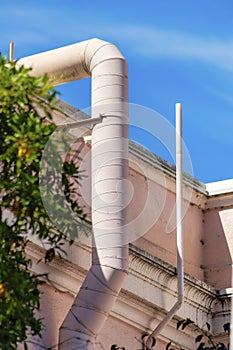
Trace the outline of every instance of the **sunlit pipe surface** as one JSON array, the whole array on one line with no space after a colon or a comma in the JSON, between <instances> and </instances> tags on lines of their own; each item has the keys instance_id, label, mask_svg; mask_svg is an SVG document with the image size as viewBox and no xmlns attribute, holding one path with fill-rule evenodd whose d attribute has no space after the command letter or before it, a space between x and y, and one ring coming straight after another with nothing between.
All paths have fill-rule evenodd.
<instances>
[{"instance_id":1,"label":"sunlit pipe surface","mask_svg":"<svg viewBox=\"0 0 233 350\"><path fill-rule=\"evenodd\" d=\"M107 116L101 123L94 126L92 134L92 213L93 235L92 265L73 304L60 328L59 335L59 350L84 349L93 349L95 341L109 314L120 290L128 269L128 247L124 240L125 208L126 204L124 187L127 174L128 140L127 129L127 113L128 89L127 62L117 48L112 44L96 39L92 39L83 42L23 58L19 60L17 64L32 68L32 75L39 76L47 73L54 85L58 85L90 76L92 77L92 117Z\"/></svg>"},{"instance_id":2,"label":"sunlit pipe surface","mask_svg":"<svg viewBox=\"0 0 233 350\"><path fill-rule=\"evenodd\" d=\"M153 331L146 340L146 344L149 349L153 337L156 338L171 319L180 308L183 302L184 278L184 273L183 250L183 230L182 226L183 212L182 208L183 206L183 187L182 183L183 179L182 151L182 107L181 103L176 103L176 229L177 259L177 271L178 283L177 300L173 307L169 311L164 318Z\"/></svg>"}]
</instances>

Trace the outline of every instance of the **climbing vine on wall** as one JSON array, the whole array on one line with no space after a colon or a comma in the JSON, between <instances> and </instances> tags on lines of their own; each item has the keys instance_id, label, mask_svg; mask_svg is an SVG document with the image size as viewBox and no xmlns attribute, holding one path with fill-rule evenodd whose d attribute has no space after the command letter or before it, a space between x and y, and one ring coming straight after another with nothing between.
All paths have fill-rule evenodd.
<instances>
[{"instance_id":1,"label":"climbing vine on wall","mask_svg":"<svg viewBox=\"0 0 233 350\"><path fill-rule=\"evenodd\" d=\"M207 329L201 330L195 325L193 321L188 318L187 319L183 319L177 322L177 330L183 330L190 325L192 325L197 333L194 344L193 345L193 349L198 350L230 350L229 340L230 328L230 323L223 324L223 331L227 336L228 340L224 343L220 341L216 341L214 337L211 332L211 327L209 323L206 323L205 328ZM148 333L144 333L141 338L141 345L140 349L135 350L156 350L157 341L154 337L150 337ZM186 350L174 340L171 340L165 345L164 350ZM124 346L115 344L111 345L111 350L128 350ZM161 349L161 344L160 347Z\"/></svg>"}]
</instances>

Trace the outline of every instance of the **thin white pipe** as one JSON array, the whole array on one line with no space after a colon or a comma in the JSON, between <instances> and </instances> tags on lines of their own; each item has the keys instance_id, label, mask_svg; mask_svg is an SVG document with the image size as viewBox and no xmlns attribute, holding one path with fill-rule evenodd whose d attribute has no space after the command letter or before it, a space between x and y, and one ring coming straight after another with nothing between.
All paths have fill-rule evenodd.
<instances>
[{"instance_id":1,"label":"thin white pipe","mask_svg":"<svg viewBox=\"0 0 233 350\"><path fill-rule=\"evenodd\" d=\"M74 122L63 124L59 124L58 123L57 128L65 128L69 130L82 126L87 125L94 125L102 122L103 118L104 117L98 117L94 118L91 118L84 120Z\"/></svg>"},{"instance_id":2,"label":"thin white pipe","mask_svg":"<svg viewBox=\"0 0 233 350\"><path fill-rule=\"evenodd\" d=\"M11 42L10 45L9 55L9 59L12 63L14 60L14 42Z\"/></svg>"},{"instance_id":3,"label":"thin white pipe","mask_svg":"<svg viewBox=\"0 0 233 350\"><path fill-rule=\"evenodd\" d=\"M146 345L149 349L152 337L156 338L171 319L180 308L183 302L184 278L184 273L183 250L183 231L182 227L183 209L182 211L183 203L183 190L182 181L183 177L182 154L182 107L181 103L176 103L175 107L176 111L176 223L177 229L176 233L177 251L177 274L178 280L177 301L164 318L159 324L153 331L146 341Z\"/></svg>"}]
</instances>

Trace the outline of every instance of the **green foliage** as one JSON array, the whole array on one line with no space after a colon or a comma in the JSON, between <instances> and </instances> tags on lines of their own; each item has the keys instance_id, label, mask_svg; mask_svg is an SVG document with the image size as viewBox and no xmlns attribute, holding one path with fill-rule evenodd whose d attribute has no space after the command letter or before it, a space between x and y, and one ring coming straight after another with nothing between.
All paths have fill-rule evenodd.
<instances>
[{"instance_id":1,"label":"green foliage","mask_svg":"<svg viewBox=\"0 0 233 350\"><path fill-rule=\"evenodd\" d=\"M69 229L73 232L77 222L85 221L86 217L79 205L75 196L75 184L80 180L77 159L70 157L64 162L57 148L57 144L50 144L53 152L50 157L46 159L48 170L46 177L47 183L52 185L46 187L48 199L54 200L54 191L58 189L56 204L57 228L49 218L41 198L40 173L41 160L44 148L56 127L51 120L51 113L55 107L56 97L56 92L50 84L47 75L37 78L30 76L30 70L23 67L17 67L16 63L7 61L0 57L0 196L1 203L0 208L0 350L12 350L17 348L17 343L21 342L26 347L27 334L40 335L42 324L41 320L36 317L36 312L39 308L40 296L39 287L42 282L41 277L30 271L31 262L26 255L26 248L28 244L28 234L36 235L48 244L45 258L48 262L55 256L56 252L62 251L62 246L69 235ZM60 199L65 195L68 204L64 208ZM69 149L69 142L63 136L64 149ZM70 209L75 213L75 217L69 218ZM60 162L61 168L55 165ZM60 230L61 226L65 230Z\"/></svg>"}]
</instances>

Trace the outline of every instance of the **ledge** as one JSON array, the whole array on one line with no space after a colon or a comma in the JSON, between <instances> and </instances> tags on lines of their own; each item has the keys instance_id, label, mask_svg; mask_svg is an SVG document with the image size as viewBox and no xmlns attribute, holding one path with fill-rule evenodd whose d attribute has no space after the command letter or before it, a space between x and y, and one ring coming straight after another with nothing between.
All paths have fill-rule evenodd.
<instances>
[{"instance_id":1,"label":"ledge","mask_svg":"<svg viewBox=\"0 0 233 350\"><path fill-rule=\"evenodd\" d=\"M164 173L174 178L176 177L176 170L175 166L164 160L155 154L149 151L140 145L134 142L135 141L130 141L129 145L129 149L130 153L131 153L143 160L157 169L162 169ZM206 195L207 194L205 186L205 184L186 173L184 173L184 183L189 186L198 191Z\"/></svg>"},{"instance_id":2,"label":"ledge","mask_svg":"<svg viewBox=\"0 0 233 350\"><path fill-rule=\"evenodd\" d=\"M204 184L204 183L184 172L184 183L189 186L203 194L210 197L217 195L225 194L229 193L233 193L233 179L231 179ZM152 166L157 169L162 169L164 173L175 179L175 166L164 160L158 156L146 149L140 145L130 140L129 145L129 152ZM64 115L67 118L71 118L77 120L81 120L89 118L87 114L74 107L61 99L57 99L57 111ZM87 131L91 128L86 127Z\"/></svg>"},{"instance_id":3,"label":"ledge","mask_svg":"<svg viewBox=\"0 0 233 350\"><path fill-rule=\"evenodd\" d=\"M233 195L233 179L229 179L227 180L219 181L206 184L206 189L209 195L209 196L218 195L229 193L232 193Z\"/></svg>"},{"instance_id":4,"label":"ledge","mask_svg":"<svg viewBox=\"0 0 233 350\"><path fill-rule=\"evenodd\" d=\"M162 169L164 173L173 178L177 177L176 176L176 170L175 166L164 160L160 157L133 141L130 140L129 145L129 152L143 161L157 169ZM57 109L60 113L64 114L64 116L68 118L72 118L76 120L88 119L89 117L88 115L60 99L57 99ZM207 195L205 184L186 173L184 173L184 182L187 186L191 187L196 190L203 194ZM91 129L87 127L87 130Z\"/></svg>"}]
</instances>

